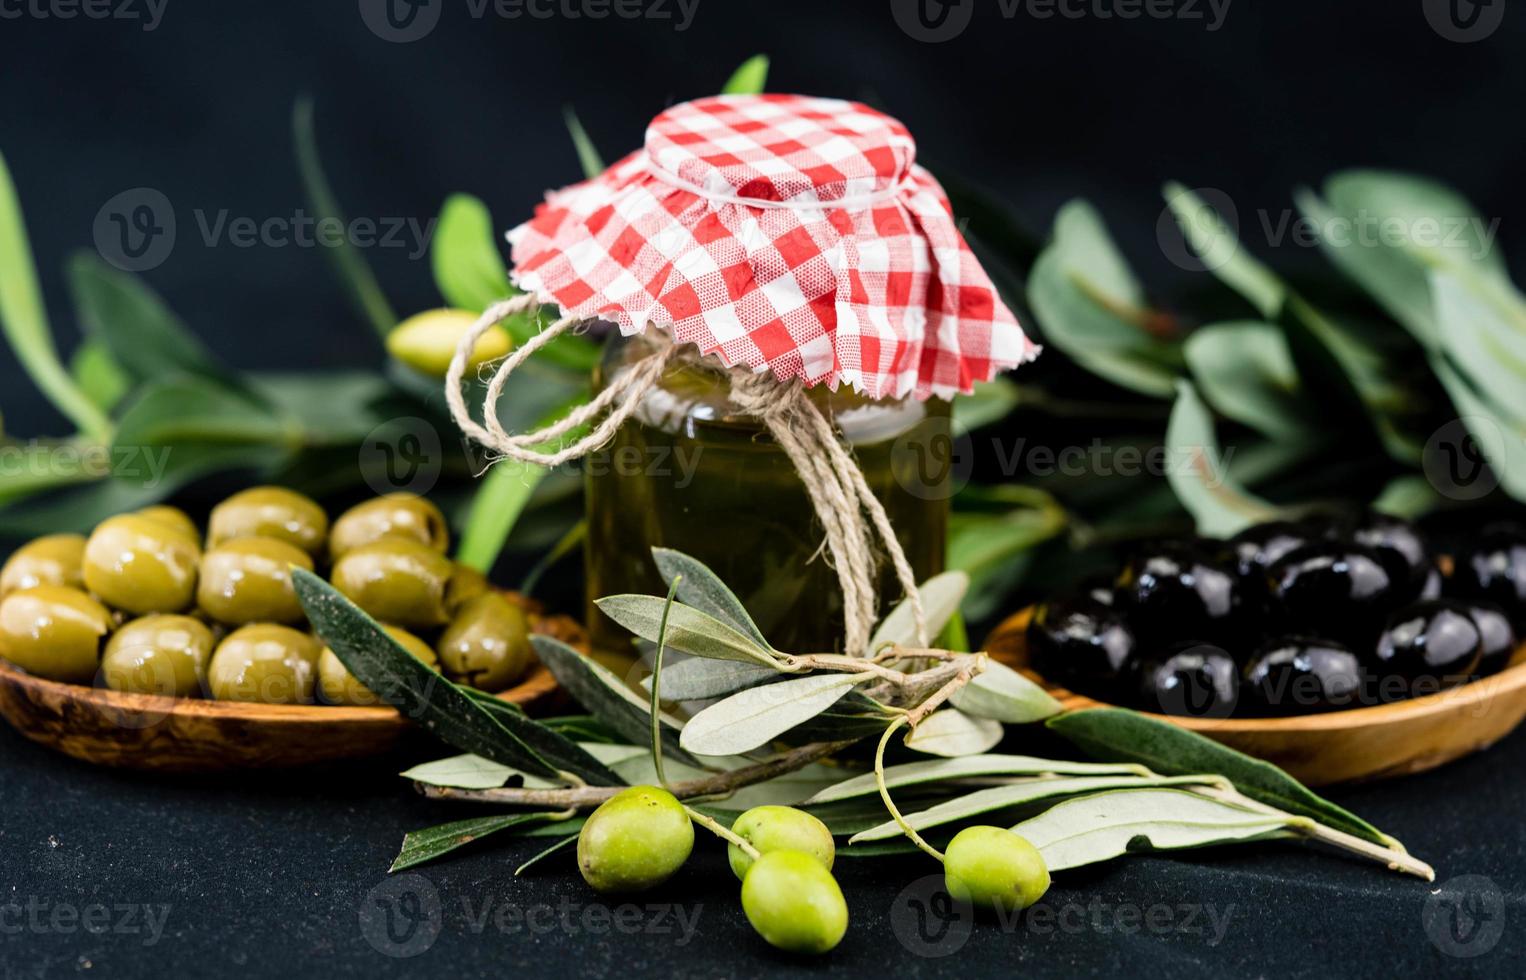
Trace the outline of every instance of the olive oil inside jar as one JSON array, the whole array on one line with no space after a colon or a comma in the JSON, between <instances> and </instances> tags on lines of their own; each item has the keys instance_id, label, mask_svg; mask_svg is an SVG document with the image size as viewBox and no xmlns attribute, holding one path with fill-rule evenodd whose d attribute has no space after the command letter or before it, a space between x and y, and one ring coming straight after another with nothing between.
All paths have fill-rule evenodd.
<instances>
[{"instance_id":1,"label":"olive oil inside jar","mask_svg":"<svg viewBox=\"0 0 1526 980\"><path fill-rule=\"evenodd\" d=\"M588 532L586 550L589 622L595 647L604 655L631 655L631 636L597 610L592 600L620 593L666 594L650 552L654 545L682 551L704 562L733 589L773 646L788 652L831 652L841 645L844 625L840 584L823 545L824 533L798 472L758 419L738 414L728 400L729 378L715 360L680 353L610 444L585 460ZM870 400L844 386L834 393L823 387L811 389L811 397L848 442L872 492L884 506L919 583L943 570L950 495L949 403L934 399ZM654 350L653 340L614 337L594 380L600 389ZM889 561L882 561L879 573L880 615L887 613L902 595Z\"/></svg>"}]
</instances>

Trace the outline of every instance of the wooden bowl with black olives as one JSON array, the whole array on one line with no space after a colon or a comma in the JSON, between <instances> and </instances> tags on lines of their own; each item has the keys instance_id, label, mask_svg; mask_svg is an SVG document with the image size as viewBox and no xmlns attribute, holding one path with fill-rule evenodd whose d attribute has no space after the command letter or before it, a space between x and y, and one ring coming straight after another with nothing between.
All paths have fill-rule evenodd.
<instances>
[{"instance_id":1,"label":"wooden bowl with black olives","mask_svg":"<svg viewBox=\"0 0 1526 980\"><path fill-rule=\"evenodd\" d=\"M456 682L526 707L555 693L556 681L532 654L530 633L548 634L581 649L587 642L580 626L566 617L544 616L534 602L492 586L483 575L448 558L449 533L436 505L414 494L391 494L360 503L332 521L315 501L285 488L256 487L231 496L210 512L205 535L185 512L164 505L110 517L87 535L49 535L17 549L0 569L0 714L27 737L85 761L133 768L182 771L292 766L381 754L405 738L411 724L356 680L310 629L291 582L291 568L322 569L337 589L380 622L403 646Z\"/></svg>"},{"instance_id":2,"label":"wooden bowl with black olives","mask_svg":"<svg viewBox=\"0 0 1526 980\"><path fill-rule=\"evenodd\" d=\"M1135 554L1119 572L1012 616L987 639L988 651L1041 681L1070 708L1111 704L1150 712L1278 765L1311 786L1423 771L1488 746L1515 729L1526 716L1526 531L1515 524L1490 527L1441 554L1415 526L1392 517L1370 516L1356 521L1329 519L1261 524L1226 542L1197 540L1162 544Z\"/></svg>"}]
</instances>

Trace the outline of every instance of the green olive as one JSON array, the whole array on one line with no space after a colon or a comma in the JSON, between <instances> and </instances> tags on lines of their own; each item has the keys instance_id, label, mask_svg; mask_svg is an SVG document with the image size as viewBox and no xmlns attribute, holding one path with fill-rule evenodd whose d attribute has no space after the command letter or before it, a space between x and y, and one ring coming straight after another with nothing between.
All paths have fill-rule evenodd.
<instances>
[{"instance_id":1,"label":"green olive","mask_svg":"<svg viewBox=\"0 0 1526 980\"><path fill-rule=\"evenodd\" d=\"M213 631L198 619L182 615L150 615L129 622L107 640L101 671L107 688L120 691L190 698L201 692L214 644Z\"/></svg>"},{"instance_id":2,"label":"green olive","mask_svg":"<svg viewBox=\"0 0 1526 980\"><path fill-rule=\"evenodd\" d=\"M409 628L425 628L442 625L449 619L445 603L446 586L454 570L452 562L429 546L403 538L382 540L350 551L336 563L332 571L332 582L337 589L378 620L399 624Z\"/></svg>"},{"instance_id":3,"label":"green olive","mask_svg":"<svg viewBox=\"0 0 1526 980\"><path fill-rule=\"evenodd\" d=\"M1007 911L1017 911L1031 906L1045 894L1050 884L1050 875L1041 853L1028 840L1004 828L992 826L972 826L960 831L950 842L945 853L945 880L948 891L957 900L979 906Z\"/></svg>"},{"instance_id":4,"label":"green olive","mask_svg":"<svg viewBox=\"0 0 1526 980\"><path fill-rule=\"evenodd\" d=\"M201 534L196 524L184 510L168 505L155 505L136 511L139 515L158 521L179 530L200 547L201 543Z\"/></svg>"},{"instance_id":5,"label":"green olive","mask_svg":"<svg viewBox=\"0 0 1526 980\"><path fill-rule=\"evenodd\" d=\"M742 884L741 897L744 914L755 930L773 946L790 952L820 954L832 949L843 939L848 923L848 909L839 885L815 855L799 851L778 850L765 853L752 863Z\"/></svg>"},{"instance_id":6,"label":"green olive","mask_svg":"<svg viewBox=\"0 0 1526 980\"><path fill-rule=\"evenodd\" d=\"M331 704L355 706L378 706L385 702L358 681L347 669L332 649L324 647L318 665L318 692L321 700ZM383 629L416 658L432 668L437 666L438 660L434 651L423 640L403 629L383 624Z\"/></svg>"},{"instance_id":7,"label":"green olive","mask_svg":"<svg viewBox=\"0 0 1526 980\"><path fill-rule=\"evenodd\" d=\"M89 590L109 605L133 614L180 612L190 604L195 592L200 554L199 549L179 531L155 519L133 514L123 514L106 520L96 527L88 539L83 562L83 580Z\"/></svg>"},{"instance_id":8,"label":"green olive","mask_svg":"<svg viewBox=\"0 0 1526 980\"><path fill-rule=\"evenodd\" d=\"M584 880L599 893L637 892L657 886L677 872L691 854L694 841L694 830L684 806L667 790L651 786L636 786L621 791L600 805L587 819L580 832L577 848L579 868Z\"/></svg>"},{"instance_id":9,"label":"green olive","mask_svg":"<svg viewBox=\"0 0 1526 980\"><path fill-rule=\"evenodd\" d=\"M15 551L0 569L0 596L16 591L46 585L83 588L82 568L86 539L79 534L58 534L37 538Z\"/></svg>"},{"instance_id":10,"label":"green olive","mask_svg":"<svg viewBox=\"0 0 1526 980\"><path fill-rule=\"evenodd\" d=\"M0 600L0 656L34 675L52 680L80 684L92 683L98 667L101 642L111 629L110 612L99 602L77 589L53 585L41 585L11 593Z\"/></svg>"},{"instance_id":11,"label":"green olive","mask_svg":"<svg viewBox=\"0 0 1526 980\"><path fill-rule=\"evenodd\" d=\"M297 623L303 621L304 613L291 581L290 568L296 566L311 571L314 566L308 554L286 541L273 538L239 538L222 543L203 555L197 598L199 607L217 621L233 626L254 622Z\"/></svg>"},{"instance_id":12,"label":"green olive","mask_svg":"<svg viewBox=\"0 0 1526 980\"><path fill-rule=\"evenodd\" d=\"M214 651L208 671L208 684L212 696L218 700L274 704L308 704L314 701L315 675L321 645L312 636L286 626L270 624L255 624L242 627L227 636Z\"/></svg>"},{"instance_id":13,"label":"green olive","mask_svg":"<svg viewBox=\"0 0 1526 980\"><path fill-rule=\"evenodd\" d=\"M446 605L452 616L461 610L466 604L480 596L490 592L494 589L486 576L471 567L458 563L447 586L446 597Z\"/></svg>"},{"instance_id":14,"label":"green olive","mask_svg":"<svg viewBox=\"0 0 1526 980\"><path fill-rule=\"evenodd\" d=\"M285 540L316 557L321 551L328 533L328 517L318 504L306 496L285 488L265 486L249 489L233 495L216 506L210 514L207 539L208 548L229 540L245 537L270 537Z\"/></svg>"},{"instance_id":15,"label":"green olive","mask_svg":"<svg viewBox=\"0 0 1526 980\"><path fill-rule=\"evenodd\" d=\"M387 349L397 360L425 374L444 378L461 339L478 319L479 314L466 310L445 308L426 311L411 316L395 327L388 335L386 342ZM507 331L500 326L494 326L485 331L477 340L467 362L469 368L507 356L512 346L512 341Z\"/></svg>"},{"instance_id":16,"label":"green olive","mask_svg":"<svg viewBox=\"0 0 1526 980\"><path fill-rule=\"evenodd\" d=\"M529 622L525 611L497 593L487 593L466 604L445 629L438 642L444 673L453 681L491 692L503 691L523 675L531 660L532 652L529 640Z\"/></svg>"},{"instance_id":17,"label":"green olive","mask_svg":"<svg viewBox=\"0 0 1526 980\"><path fill-rule=\"evenodd\" d=\"M353 506L335 521L330 536L330 554L335 561L354 549L387 538L402 537L426 544L442 554L449 549L449 533L444 516L437 506L423 497L400 491Z\"/></svg>"},{"instance_id":18,"label":"green olive","mask_svg":"<svg viewBox=\"0 0 1526 980\"><path fill-rule=\"evenodd\" d=\"M814 856L827 870L831 870L835 859L835 846L831 832L823 822L813 815L792 807L776 805L765 805L752 808L739 816L731 827L732 831L763 853L779 850L799 851ZM739 880L743 880L754 859L734 843L727 846L730 867Z\"/></svg>"}]
</instances>

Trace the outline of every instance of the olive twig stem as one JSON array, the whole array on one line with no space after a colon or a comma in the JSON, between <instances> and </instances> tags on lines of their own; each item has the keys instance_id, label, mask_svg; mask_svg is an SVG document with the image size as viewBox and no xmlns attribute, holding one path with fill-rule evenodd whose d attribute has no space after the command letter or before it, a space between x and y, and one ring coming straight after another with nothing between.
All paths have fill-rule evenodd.
<instances>
[{"instance_id":1,"label":"olive twig stem","mask_svg":"<svg viewBox=\"0 0 1526 980\"><path fill-rule=\"evenodd\" d=\"M705 827L717 836L745 852L751 859L756 860L761 857L761 853L745 839L726 828L713 818L685 805L684 809L689 816L691 820Z\"/></svg>"},{"instance_id":2,"label":"olive twig stem","mask_svg":"<svg viewBox=\"0 0 1526 980\"><path fill-rule=\"evenodd\" d=\"M682 575L675 575L670 584L660 621L658 642L655 654L651 682L649 714L651 723L650 734L650 749L658 784L664 788L668 786L663 764L663 754L661 738L660 681L666 644L669 616Z\"/></svg>"},{"instance_id":3,"label":"olive twig stem","mask_svg":"<svg viewBox=\"0 0 1526 980\"><path fill-rule=\"evenodd\" d=\"M877 788L884 804L898 826L907 837L918 847L941 863L944 861L944 855L925 841L907 822L894 803L889 793L884 774L884 753L890 738L903 724L907 723L909 716L902 716L887 726L879 741L875 757L874 769Z\"/></svg>"},{"instance_id":4,"label":"olive twig stem","mask_svg":"<svg viewBox=\"0 0 1526 980\"><path fill-rule=\"evenodd\" d=\"M818 742L797 747L770 759L737 769L673 783L668 790L681 799L708 796L726 796L738 789L793 772L842 750L858 741L854 740ZM475 790L416 784L423 795L429 798L506 805L583 809L596 807L626 787L598 786L582 786L566 788L547 788L509 787Z\"/></svg>"},{"instance_id":5,"label":"olive twig stem","mask_svg":"<svg viewBox=\"0 0 1526 980\"><path fill-rule=\"evenodd\" d=\"M976 675L984 671L987 661L986 654L982 653L974 656L960 665L959 672L907 715L906 721L914 728L929 714L935 710L964 686Z\"/></svg>"},{"instance_id":6,"label":"olive twig stem","mask_svg":"<svg viewBox=\"0 0 1526 980\"><path fill-rule=\"evenodd\" d=\"M1413 875L1429 882L1435 880L1435 871L1430 865L1413 857L1401 849L1386 847L1324 825L1316 821L1297 817L1245 796L1232 788L1217 786L1205 786L1195 788L1196 793L1259 812L1286 817L1294 829L1308 837L1386 865L1391 870Z\"/></svg>"}]
</instances>

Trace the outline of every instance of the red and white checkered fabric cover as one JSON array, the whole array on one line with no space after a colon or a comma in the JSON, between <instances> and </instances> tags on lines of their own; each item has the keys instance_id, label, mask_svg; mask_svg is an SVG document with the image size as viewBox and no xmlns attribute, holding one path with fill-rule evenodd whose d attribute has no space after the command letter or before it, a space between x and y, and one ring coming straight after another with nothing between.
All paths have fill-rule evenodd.
<instances>
[{"instance_id":1,"label":"red and white checkered fabric cover","mask_svg":"<svg viewBox=\"0 0 1526 980\"><path fill-rule=\"evenodd\" d=\"M644 146L596 178L550 194L533 219L510 232L516 285L572 315L614 321L627 336L655 326L723 361L835 388L844 382L873 398L953 396L1039 353L1002 302L954 224L947 197L932 175L914 164L915 142L900 122L856 102L788 95L718 96L674 106L652 120Z\"/></svg>"}]
</instances>

